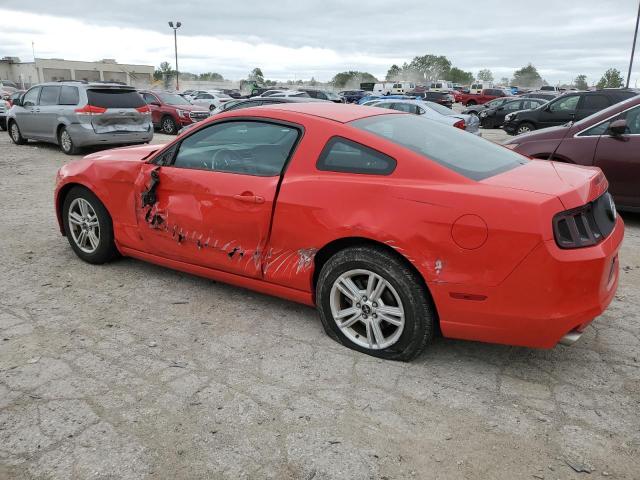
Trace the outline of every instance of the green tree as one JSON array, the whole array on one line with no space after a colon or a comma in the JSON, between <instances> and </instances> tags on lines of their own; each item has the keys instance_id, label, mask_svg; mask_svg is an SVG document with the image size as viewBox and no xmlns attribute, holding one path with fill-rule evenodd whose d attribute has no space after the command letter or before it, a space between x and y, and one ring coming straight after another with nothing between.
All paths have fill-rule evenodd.
<instances>
[{"instance_id":1,"label":"green tree","mask_svg":"<svg viewBox=\"0 0 640 480\"><path fill-rule=\"evenodd\" d=\"M605 72L603 76L597 84L597 88L621 88L624 84L624 80L619 70L615 68L610 68Z\"/></svg>"},{"instance_id":2,"label":"green tree","mask_svg":"<svg viewBox=\"0 0 640 480\"><path fill-rule=\"evenodd\" d=\"M454 83L467 84L472 83L474 78L472 72L466 72L456 67L452 67L449 71L447 79Z\"/></svg>"},{"instance_id":3,"label":"green tree","mask_svg":"<svg viewBox=\"0 0 640 480\"><path fill-rule=\"evenodd\" d=\"M514 72L512 84L518 86L529 88L537 88L543 84L543 80L536 68L530 62L528 65Z\"/></svg>"},{"instance_id":4,"label":"green tree","mask_svg":"<svg viewBox=\"0 0 640 480\"><path fill-rule=\"evenodd\" d=\"M209 81L224 81L224 77L220 74L215 72L206 72L208 73L203 73L198 76L198 80Z\"/></svg>"},{"instance_id":5,"label":"green tree","mask_svg":"<svg viewBox=\"0 0 640 480\"><path fill-rule=\"evenodd\" d=\"M251 71L249 75L248 80L259 84L263 84L264 82L264 75L261 69L257 67Z\"/></svg>"},{"instance_id":6,"label":"green tree","mask_svg":"<svg viewBox=\"0 0 640 480\"><path fill-rule=\"evenodd\" d=\"M421 56L416 56L408 66L411 71L416 73L420 80L426 81L442 79L447 76L452 66L447 57L428 54Z\"/></svg>"},{"instance_id":7,"label":"green tree","mask_svg":"<svg viewBox=\"0 0 640 480\"><path fill-rule=\"evenodd\" d=\"M508 77L502 77L500 81L502 85L508 86L510 82Z\"/></svg>"},{"instance_id":8,"label":"green tree","mask_svg":"<svg viewBox=\"0 0 640 480\"><path fill-rule=\"evenodd\" d=\"M477 77L479 81L488 82L493 82L494 79L493 74L490 69L481 69L478 73Z\"/></svg>"},{"instance_id":9,"label":"green tree","mask_svg":"<svg viewBox=\"0 0 640 480\"><path fill-rule=\"evenodd\" d=\"M159 68L155 69L153 76L155 80L161 80L168 76L174 75L176 71L174 71L169 63L165 61L160 64Z\"/></svg>"},{"instance_id":10,"label":"green tree","mask_svg":"<svg viewBox=\"0 0 640 480\"><path fill-rule=\"evenodd\" d=\"M350 71L345 72L340 72L334 76L330 83L337 88L345 88L348 84L355 88L359 87L359 83L364 82L377 82L377 78L368 72Z\"/></svg>"},{"instance_id":11,"label":"green tree","mask_svg":"<svg viewBox=\"0 0 640 480\"><path fill-rule=\"evenodd\" d=\"M586 90L588 89L587 76L583 74L580 74L575 78L573 83L575 87L579 89L580 90Z\"/></svg>"},{"instance_id":12,"label":"green tree","mask_svg":"<svg viewBox=\"0 0 640 480\"><path fill-rule=\"evenodd\" d=\"M395 64L393 64L389 69L386 75L385 79L390 81L399 79L402 73L402 68Z\"/></svg>"}]
</instances>

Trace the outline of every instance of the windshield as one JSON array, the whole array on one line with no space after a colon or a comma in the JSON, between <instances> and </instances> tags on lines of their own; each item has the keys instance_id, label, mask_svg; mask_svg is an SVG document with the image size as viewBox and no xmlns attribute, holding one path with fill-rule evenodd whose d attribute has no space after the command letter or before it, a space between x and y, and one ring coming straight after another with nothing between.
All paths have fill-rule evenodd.
<instances>
[{"instance_id":1,"label":"windshield","mask_svg":"<svg viewBox=\"0 0 640 480\"><path fill-rule=\"evenodd\" d=\"M388 140L415 152L470 179L478 181L515 168L527 162L526 158L503 147L455 128L415 115L380 115L350 122L353 126Z\"/></svg>"},{"instance_id":2,"label":"windshield","mask_svg":"<svg viewBox=\"0 0 640 480\"><path fill-rule=\"evenodd\" d=\"M157 95L163 103L171 105L191 105L190 102L181 96L176 94L162 93L158 93Z\"/></svg>"},{"instance_id":3,"label":"windshield","mask_svg":"<svg viewBox=\"0 0 640 480\"><path fill-rule=\"evenodd\" d=\"M433 110L443 115L449 116L454 114L453 110L441 105L434 102L427 101L423 103Z\"/></svg>"}]
</instances>

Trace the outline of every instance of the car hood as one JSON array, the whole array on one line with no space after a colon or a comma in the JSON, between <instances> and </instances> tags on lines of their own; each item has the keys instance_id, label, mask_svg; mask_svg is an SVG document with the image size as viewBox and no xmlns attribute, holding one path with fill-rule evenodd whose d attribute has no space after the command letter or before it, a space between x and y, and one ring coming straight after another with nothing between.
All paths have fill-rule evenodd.
<instances>
[{"instance_id":1,"label":"car hood","mask_svg":"<svg viewBox=\"0 0 640 480\"><path fill-rule=\"evenodd\" d=\"M163 148L165 144L150 144L148 145L134 146L110 149L98 152L88 155L83 158L84 160L113 161L139 161L146 160L154 152Z\"/></svg>"},{"instance_id":2,"label":"car hood","mask_svg":"<svg viewBox=\"0 0 640 480\"><path fill-rule=\"evenodd\" d=\"M596 198L606 191L609 184L599 168L579 166L543 160L532 160L521 166L484 180L485 184L549 195L558 197L566 209L576 208L583 205Z\"/></svg>"}]
</instances>

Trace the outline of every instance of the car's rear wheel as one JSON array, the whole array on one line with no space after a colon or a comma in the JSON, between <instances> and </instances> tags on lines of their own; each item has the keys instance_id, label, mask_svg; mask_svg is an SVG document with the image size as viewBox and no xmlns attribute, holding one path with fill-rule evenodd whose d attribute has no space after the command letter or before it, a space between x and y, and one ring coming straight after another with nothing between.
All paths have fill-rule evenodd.
<instances>
[{"instance_id":1,"label":"car's rear wheel","mask_svg":"<svg viewBox=\"0 0 640 480\"><path fill-rule=\"evenodd\" d=\"M325 331L333 338L349 348L377 357L405 361L411 360L423 351L434 335L436 318L430 297L419 276L400 260L381 248L363 246L348 248L337 253L325 263L319 275L316 293L317 304Z\"/></svg>"},{"instance_id":2,"label":"car's rear wheel","mask_svg":"<svg viewBox=\"0 0 640 480\"><path fill-rule=\"evenodd\" d=\"M535 126L532 124L528 122L522 122L518 127L516 131L517 136L518 135L530 132L534 130L535 130Z\"/></svg>"},{"instance_id":3,"label":"car's rear wheel","mask_svg":"<svg viewBox=\"0 0 640 480\"><path fill-rule=\"evenodd\" d=\"M75 155L79 153L80 149L76 147L72 139L70 134L66 128L62 127L59 132L58 137L58 143L61 149L65 154L70 155Z\"/></svg>"},{"instance_id":4,"label":"car's rear wheel","mask_svg":"<svg viewBox=\"0 0 640 480\"><path fill-rule=\"evenodd\" d=\"M9 133L12 141L17 145L22 145L27 143L27 139L22 136L19 127L15 121L11 121L9 124Z\"/></svg>"},{"instance_id":5,"label":"car's rear wheel","mask_svg":"<svg viewBox=\"0 0 640 480\"><path fill-rule=\"evenodd\" d=\"M164 116L161 122L161 130L164 134L171 135L176 134L177 132L177 126L174 120L169 116Z\"/></svg>"},{"instance_id":6,"label":"car's rear wheel","mask_svg":"<svg viewBox=\"0 0 640 480\"><path fill-rule=\"evenodd\" d=\"M112 221L108 212L100 200L88 189L78 186L71 189L65 198L63 206L62 217L67 238L74 252L84 261L94 264L101 264L107 262L117 255L114 239Z\"/></svg>"}]
</instances>

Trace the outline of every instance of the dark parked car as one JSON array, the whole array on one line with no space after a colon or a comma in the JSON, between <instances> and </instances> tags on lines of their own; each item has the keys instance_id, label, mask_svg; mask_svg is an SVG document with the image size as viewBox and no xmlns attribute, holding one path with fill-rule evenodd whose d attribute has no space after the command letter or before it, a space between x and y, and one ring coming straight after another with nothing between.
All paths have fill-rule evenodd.
<instances>
[{"instance_id":1,"label":"dark parked car","mask_svg":"<svg viewBox=\"0 0 640 480\"><path fill-rule=\"evenodd\" d=\"M222 92L231 97L235 99L243 98L241 93L240 90L236 89L222 89Z\"/></svg>"},{"instance_id":2,"label":"dark parked car","mask_svg":"<svg viewBox=\"0 0 640 480\"><path fill-rule=\"evenodd\" d=\"M506 147L531 157L545 159L573 164L599 167L604 173L609 183L609 189L620 209L640 211L640 133L640 96L635 96L577 122L559 127L555 127L518 136L505 143Z\"/></svg>"},{"instance_id":3,"label":"dark parked car","mask_svg":"<svg viewBox=\"0 0 640 480\"><path fill-rule=\"evenodd\" d=\"M516 135L547 127L562 125L568 122L580 120L619 102L623 101L638 94L638 91L631 89L603 89L595 91L566 93L536 109L509 114L505 117L504 130L511 135Z\"/></svg>"},{"instance_id":4,"label":"dark parked car","mask_svg":"<svg viewBox=\"0 0 640 480\"><path fill-rule=\"evenodd\" d=\"M322 100L327 100L331 101L335 103L344 103L344 100L340 96L333 92L324 90L309 89L299 88L298 90L306 93L312 98Z\"/></svg>"},{"instance_id":5,"label":"dark parked car","mask_svg":"<svg viewBox=\"0 0 640 480\"><path fill-rule=\"evenodd\" d=\"M519 98L517 97L504 97L498 98L484 104L476 104L470 105L463 110L462 113L466 114L479 116L480 112L490 108L497 108L507 102Z\"/></svg>"},{"instance_id":6,"label":"dark parked car","mask_svg":"<svg viewBox=\"0 0 640 480\"><path fill-rule=\"evenodd\" d=\"M454 102L454 98L452 94L447 92L424 91L414 90L406 94L412 96L428 101L432 102L451 108Z\"/></svg>"},{"instance_id":7,"label":"dark parked car","mask_svg":"<svg viewBox=\"0 0 640 480\"><path fill-rule=\"evenodd\" d=\"M504 102L500 106L486 108L479 113L480 123L483 128L497 128L502 126L506 115L514 112L536 108L546 103L546 101L541 99L525 98L527 99L517 99Z\"/></svg>"},{"instance_id":8,"label":"dark parked car","mask_svg":"<svg viewBox=\"0 0 640 480\"><path fill-rule=\"evenodd\" d=\"M362 98L370 94L371 93L364 90L347 90L339 92L339 96L340 96L344 99L346 103L356 103Z\"/></svg>"}]
</instances>

